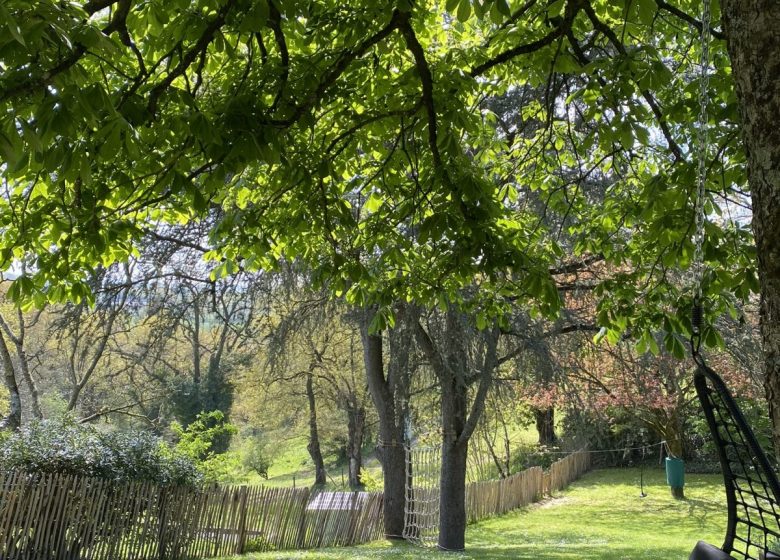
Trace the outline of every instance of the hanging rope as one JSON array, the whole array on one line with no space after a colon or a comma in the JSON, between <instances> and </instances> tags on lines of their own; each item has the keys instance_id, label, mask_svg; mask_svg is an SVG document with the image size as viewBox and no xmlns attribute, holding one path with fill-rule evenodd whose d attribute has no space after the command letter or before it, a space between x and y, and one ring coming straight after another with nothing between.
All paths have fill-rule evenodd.
<instances>
[{"instance_id":1,"label":"hanging rope","mask_svg":"<svg viewBox=\"0 0 780 560\"><path fill-rule=\"evenodd\" d=\"M700 73L699 86L699 101L700 107L696 137L698 162L697 189L695 203L694 260L694 294L692 312L692 327L691 346L694 359L699 364L702 360L700 353L703 317L703 297L704 267L703 245L705 233L705 204L707 173L707 163L709 147L708 113L709 95L709 74L710 54L709 50L711 31L711 11L710 0L704 0L702 12Z\"/></svg>"}]
</instances>

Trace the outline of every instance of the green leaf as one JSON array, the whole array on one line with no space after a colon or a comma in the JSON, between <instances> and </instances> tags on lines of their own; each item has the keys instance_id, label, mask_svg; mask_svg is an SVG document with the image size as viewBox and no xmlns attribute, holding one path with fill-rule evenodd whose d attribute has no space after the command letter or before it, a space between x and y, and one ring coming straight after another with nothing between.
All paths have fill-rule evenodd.
<instances>
[{"instance_id":1,"label":"green leaf","mask_svg":"<svg viewBox=\"0 0 780 560\"><path fill-rule=\"evenodd\" d=\"M0 157L5 161L11 163L16 162L20 154L9 138L0 131Z\"/></svg>"},{"instance_id":2,"label":"green leaf","mask_svg":"<svg viewBox=\"0 0 780 560\"><path fill-rule=\"evenodd\" d=\"M641 23L648 25L652 24L657 11L657 4L655 0L634 0L636 3L638 16Z\"/></svg>"},{"instance_id":3,"label":"green leaf","mask_svg":"<svg viewBox=\"0 0 780 560\"><path fill-rule=\"evenodd\" d=\"M547 8L548 18L551 19L560 17L563 13L565 5L565 0L555 0L549 4Z\"/></svg>"},{"instance_id":4,"label":"green leaf","mask_svg":"<svg viewBox=\"0 0 780 560\"><path fill-rule=\"evenodd\" d=\"M500 13L506 16L511 16L511 10L507 0L496 0L496 4L495 4L497 8Z\"/></svg>"},{"instance_id":5,"label":"green leaf","mask_svg":"<svg viewBox=\"0 0 780 560\"><path fill-rule=\"evenodd\" d=\"M266 1L255 1L252 7L244 16L239 27L241 31L254 33L262 30L265 26L269 16L269 9Z\"/></svg>"},{"instance_id":6,"label":"green leaf","mask_svg":"<svg viewBox=\"0 0 780 560\"><path fill-rule=\"evenodd\" d=\"M387 324L384 316L380 312L376 312L369 325L369 332L374 334L378 334L382 332L387 329Z\"/></svg>"},{"instance_id":7,"label":"green leaf","mask_svg":"<svg viewBox=\"0 0 780 560\"><path fill-rule=\"evenodd\" d=\"M470 0L461 0L458 7L457 15L457 19L462 22L467 22L471 15L472 8Z\"/></svg>"},{"instance_id":8,"label":"green leaf","mask_svg":"<svg viewBox=\"0 0 780 560\"><path fill-rule=\"evenodd\" d=\"M369 212L376 212L380 208L384 201L383 197L377 192L372 192L368 199L366 201L364 207Z\"/></svg>"},{"instance_id":9,"label":"green leaf","mask_svg":"<svg viewBox=\"0 0 780 560\"><path fill-rule=\"evenodd\" d=\"M13 17L5 8L1 3L0 6L0 19L2 19L12 36L17 42L26 47L26 43L19 25Z\"/></svg>"},{"instance_id":10,"label":"green leaf","mask_svg":"<svg viewBox=\"0 0 780 560\"><path fill-rule=\"evenodd\" d=\"M631 126L625 125L621 127L619 132L620 136L619 137L621 146L626 150L631 150L634 146L634 137L630 127Z\"/></svg>"}]
</instances>

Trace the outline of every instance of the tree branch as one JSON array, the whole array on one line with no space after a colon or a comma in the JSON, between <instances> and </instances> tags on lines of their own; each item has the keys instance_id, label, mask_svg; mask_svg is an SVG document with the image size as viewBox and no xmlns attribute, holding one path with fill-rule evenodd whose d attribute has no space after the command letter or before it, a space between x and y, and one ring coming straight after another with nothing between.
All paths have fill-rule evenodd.
<instances>
[{"instance_id":1,"label":"tree branch","mask_svg":"<svg viewBox=\"0 0 780 560\"><path fill-rule=\"evenodd\" d=\"M433 77L424 50L411 26L409 14L405 13L402 18L400 25L400 30L405 40L408 49L413 55L422 86L422 103L426 110L428 123L428 141L432 156L434 167L438 170L442 170L442 161L438 146L438 126L433 91Z\"/></svg>"},{"instance_id":2,"label":"tree branch","mask_svg":"<svg viewBox=\"0 0 780 560\"><path fill-rule=\"evenodd\" d=\"M369 37L353 49L342 52L339 58L324 74L315 90L310 94L302 104L297 107L290 118L270 121L270 123L279 126L289 126L298 120L303 114L317 103L328 89L332 86L353 61L365 54L369 49L389 36L399 25L401 21L401 12L395 10L389 23L375 34Z\"/></svg>"},{"instance_id":3,"label":"tree branch","mask_svg":"<svg viewBox=\"0 0 780 560\"><path fill-rule=\"evenodd\" d=\"M683 11L679 8L663 0L656 0L656 4L659 9L665 10L683 20L700 31L702 28L702 22ZM725 35L723 32L713 29L709 29L712 36L720 40L725 40Z\"/></svg>"},{"instance_id":4,"label":"tree branch","mask_svg":"<svg viewBox=\"0 0 780 560\"><path fill-rule=\"evenodd\" d=\"M586 268L592 264L603 261L605 257L601 254L589 256L581 260L562 265L559 267L550 269L548 274L553 275L569 274L576 272Z\"/></svg>"},{"instance_id":5,"label":"tree branch","mask_svg":"<svg viewBox=\"0 0 780 560\"><path fill-rule=\"evenodd\" d=\"M480 374L480 381L468 417L461 433L458 439L458 445L465 445L469 440L476 428L484 410L486 399L493 380L493 373L498 365L497 354L497 348L499 333L495 328L487 337L487 346Z\"/></svg>"},{"instance_id":6,"label":"tree branch","mask_svg":"<svg viewBox=\"0 0 780 560\"><path fill-rule=\"evenodd\" d=\"M683 154L681 149L674 139L661 109L657 101L648 90L639 88L638 83L637 86L642 96L650 107L674 156L676 161L680 161L684 159ZM627 52L623 44L611 28L600 20L589 2L584 7L585 12L596 30L603 34L619 53L624 56L628 56Z\"/></svg>"},{"instance_id":7,"label":"tree branch","mask_svg":"<svg viewBox=\"0 0 780 560\"><path fill-rule=\"evenodd\" d=\"M83 7L84 11L91 15L114 4L116 4L118 0L89 0Z\"/></svg>"},{"instance_id":8,"label":"tree branch","mask_svg":"<svg viewBox=\"0 0 780 560\"><path fill-rule=\"evenodd\" d=\"M268 23L273 32L279 51L282 70L280 78L280 85L271 108L271 112L275 111L283 95L289 75L289 53L285 36L281 27L281 15L273 1L268 0L269 12L269 16Z\"/></svg>"},{"instance_id":9,"label":"tree branch","mask_svg":"<svg viewBox=\"0 0 780 560\"><path fill-rule=\"evenodd\" d=\"M236 2L236 0L228 0L220 10L217 15L208 25L196 43L181 59L178 65L159 83L151 90L149 100L147 107L151 115L155 114L157 105L159 98L168 87L172 84L175 79L183 74L209 45L214 39L217 32L224 24L228 14Z\"/></svg>"},{"instance_id":10,"label":"tree branch","mask_svg":"<svg viewBox=\"0 0 780 560\"><path fill-rule=\"evenodd\" d=\"M545 36L530 43L519 45L513 48L503 52L491 59L473 68L469 74L473 77L480 76L492 68L509 61L521 55L533 53L551 44L557 39L565 35L570 29L575 18L581 7L582 2L579 0L570 0L566 5L564 17L556 27Z\"/></svg>"}]
</instances>

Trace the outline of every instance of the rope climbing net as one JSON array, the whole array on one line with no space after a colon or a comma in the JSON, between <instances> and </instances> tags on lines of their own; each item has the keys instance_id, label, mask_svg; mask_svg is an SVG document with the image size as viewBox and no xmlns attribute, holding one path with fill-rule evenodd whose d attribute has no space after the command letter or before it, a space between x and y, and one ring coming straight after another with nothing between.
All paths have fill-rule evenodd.
<instances>
[{"instance_id":1,"label":"rope climbing net","mask_svg":"<svg viewBox=\"0 0 780 560\"><path fill-rule=\"evenodd\" d=\"M403 538L419 546L435 546L438 540L441 456L441 446L420 447L406 446L406 471L407 475L405 519Z\"/></svg>"}]
</instances>

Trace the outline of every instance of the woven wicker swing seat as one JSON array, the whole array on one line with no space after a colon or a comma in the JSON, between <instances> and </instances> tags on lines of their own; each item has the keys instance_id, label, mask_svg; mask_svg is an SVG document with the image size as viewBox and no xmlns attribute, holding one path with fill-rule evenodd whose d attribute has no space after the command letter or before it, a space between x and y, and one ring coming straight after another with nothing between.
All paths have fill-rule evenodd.
<instances>
[{"instance_id":1,"label":"woven wicker swing seat","mask_svg":"<svg viewBox=\"0 0 780 560\"><path fill-rule=\"evenodd\" d=\"M689 560L763 560L780 559L780 555L769 550L780 550L780 486L774 470L730 392L720 377L700 360L694 379L696 390L718 452L726 489L728 518L724 543L718 548L703 542L698 543Z\"/></svg>"}]
</instances>

